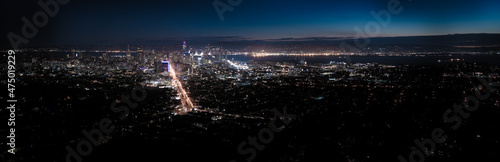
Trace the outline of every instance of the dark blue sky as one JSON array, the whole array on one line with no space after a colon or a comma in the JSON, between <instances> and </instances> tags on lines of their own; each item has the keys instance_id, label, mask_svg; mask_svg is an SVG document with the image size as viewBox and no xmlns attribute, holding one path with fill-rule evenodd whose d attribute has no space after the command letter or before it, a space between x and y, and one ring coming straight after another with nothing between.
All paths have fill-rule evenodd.
<instances>
[{"instance_id":1,"label":"dark blue sky","mask_svg":"<svg viewBox=\"0 0 500 162\"><path fill-rule=\"evenodd\" d=\"M364 30L365 25L374 19L370 14L371 10L378 11L387 9L387 3L391 0L353 0L345 1L323 0L291 0L281 1L245 0L239 5L234 7L234 11L224 13L224 21L220 20L211 0L184 0L176 2L164 0L159 1L145 0L108 0L104 1L90 0L72 0L68 5L61 6L58 14L49 20L49 24L41 29L33 42L52 44L103 42L121 42L125 43L129 40L144 39L148 40L177 39L186 39L202 37L232 37L236 36L240 39L268 39L314 37L354 37L356 33L353 29L357 26ZM441 0L437 2L432 0L400 0L401 4L404 8L400 14L392 16L392 20L388 26L381 29L379 36L437 35L463 33L500 33L500 2L496 0ZM1 29L4 36L9 32L20 33L22 24L20 20L22 16L30 17L39 9L35 0L28 0L21 2L6 0L3 5L2 22L7 22L8 26ZM219 0L227 5L227 0Z\"/></svg>"}]
</instances>

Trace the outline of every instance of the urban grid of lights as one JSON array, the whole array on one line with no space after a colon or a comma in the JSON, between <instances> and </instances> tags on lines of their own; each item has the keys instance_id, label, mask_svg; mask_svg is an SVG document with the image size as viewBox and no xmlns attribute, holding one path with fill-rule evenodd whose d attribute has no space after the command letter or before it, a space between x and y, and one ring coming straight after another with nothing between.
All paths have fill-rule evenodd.
<instances>
[{"instance_id":1,"label":"urban grid of lights","mask_svg":"<svg viewBox=\"0 0 500 162\"><path fill-rule=\"evenodd\" d=\"M229 64L237 69L244 69L245 70L250 68L246 65L242 64L237 64L232 62L228 60L227 61Z\"/></svg>"}]
</instances>

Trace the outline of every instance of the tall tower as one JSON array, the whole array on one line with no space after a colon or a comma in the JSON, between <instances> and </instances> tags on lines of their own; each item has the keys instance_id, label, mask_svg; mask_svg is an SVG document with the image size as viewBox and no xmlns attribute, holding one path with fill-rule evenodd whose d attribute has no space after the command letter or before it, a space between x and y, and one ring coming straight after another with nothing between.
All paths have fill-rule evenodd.
<instances>
[{"instance_id":1,"label":"tall tower","mask_svg":"<svg viewBox=\"0 0 500 162\"><path fill-rule=\"evenodd\" d=\"M225 51L225 56L224 60L227 60L228 59L228 55L231 53L228 51L226 53Z\"/></svg>"},{"instance_id":2,"label":"tall tower","mask_svg":"<svg viewBox=\"0 0 500 162\"><path fill-rule=\"evenodd\" d=\"M70 56L74 59L77 59L78 58L78 54L77 52L76 54L74 49L72 49L72 56Z\"/></svg>"},{"instance_id":3,"label":"tall tower","mask_svg":"<svg viewBox=\"0 0 500 162\"><path fill-rule=\"evenodd\" d=\"M109 56L108 53L103 53L102 56L103 60L108 61L109 60Z\"/></svg>"},{"instance_id":4,"label":"tall tower","mask_svg":"<svg viewBox=\"0 0 500 162\"><path fill-rule=\"evenodd\" d=\"M186 54L186 50L187 46L186 41L183 41L183 48L182 46L183 50L183 54Z\"/></svg>"},{"instance_id":5,"label":"tall tower","mask_svg":"<svg viewBox=\"0 0 500 162\"><path fill-rule=\"evenodd\" d=\"M127 45L127 50L126 57L129 62L132 58L129 48L129 45Z\"/></svg>"},{"instance_id":6,"label":"tall tower","mask_svg":"<svg viewBox=\"0 0 500 162\"><path fill-rule=\"evenodd\" d=\"M221 51L217 51L218 57L218 61L221 62L222 62L222 52Z\"/></svg>"},{"instance_id":7,"label":"tall tower","mask_svg":"<svg viewBox=\"0 0 500 162\"><path fill-rule=\"evenodd\" d=\"M138 46L137 51L138 54L137 54L139 62L139 65L142 66L143 66L143 65L145 61L145 56L143 52L143 48L142 46Z\"/></svg>"},{"instance_id":8,"label":"tall tower","mask_svg":"<svg viewBox=\"0 0 500 162\"><path fill-rule=\"evenodd\" d=\"M168 74L169 70L170 62L165 60L163 61L161 61L162 68L161 66L162 72L167 72Z\"/></svg>"}]
</instances>

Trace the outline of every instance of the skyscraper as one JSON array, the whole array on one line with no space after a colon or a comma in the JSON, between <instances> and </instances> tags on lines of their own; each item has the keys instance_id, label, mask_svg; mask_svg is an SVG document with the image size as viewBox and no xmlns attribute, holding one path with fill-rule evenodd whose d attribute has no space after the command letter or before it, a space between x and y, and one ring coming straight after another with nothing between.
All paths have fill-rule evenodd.
<instances>
[{"instance_id":1,"label":"skyscraper","mask_svg":"<svg viewBox=\"0 0 500 162\"><path fill-rule=\"evenodd\" d=\"M228 59L228 55L231 53L228 51L225 53L225 57L224 60L227 60Z\"/></svg>"},{"instance_id":2,"label":"skyscraper","mask_svg":"<svg viewBox=\"0 0 500 162\"><path fill-rule=\"evenodd\" d=\"M108 61L109 60L109 56L108 53L103 53L102 56L103 60Z\"/></svg>"},{"instance_id":3,"label":"skyscraper","mask_svg":"<svg viewBox=\"0 0 500 162\"><path fill-rule=\"evenodd\" d=\"M145 61L145 55L143 49L143 47L142 46L138 46L137 51L138 54L137 54L139 62L139 65L142 66L144 65Z\"/></svg>"}]
</instances>

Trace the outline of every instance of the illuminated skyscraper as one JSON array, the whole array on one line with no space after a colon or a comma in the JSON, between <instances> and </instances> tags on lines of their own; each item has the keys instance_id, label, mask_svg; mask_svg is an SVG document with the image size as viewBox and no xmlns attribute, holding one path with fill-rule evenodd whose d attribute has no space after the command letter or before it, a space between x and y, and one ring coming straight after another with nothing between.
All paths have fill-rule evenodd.
<instances>
[{"instance_id":1,"label":"illuminated skyscraper","mask_svg":"<svg viewBox=\"0 0 500 162\"><path fill-rule=\"evenodd\" d=\"M227 60L228 59L228 55L231 53L228 51L225 53L225 57L224 60Z\"/></svg>"},{"instance_id":2,"label":"illuminated skyscraper","mask_svg":"<svg viewBox=\"0 0 500 162\"><path fill-rule=\"evenodd\" d=\"M166 61L161 61L161 62L163 66L162 65L163 71L169 72L169 66L170 62L165 60Z\"/></svg>"},{"instance_id":3,"label":"illuminated skyscraper","mask_svg":"<svg viewBox=\"0 0 500 162\"><path fill-rule=\"evenodd\" d=\"M103 60L108 61L109 60L109 56L108 53L103 53L102 56Z\"/></svg>"},{"instance_id":4,"label":"illuminated skyscraper","mask_svg":"<svg viewBox=\"0 0 500 162\"><path fill-rule=\"evenodd\" d=\"M131 62L132 58L129 48L129 45L127 45L127 50L126 57L129 62L130 60Z\"/></svg>"},{"instance_id":5,"label":"illuminated skyscraper","mask_svg":"<svg viewBox=\"0 0 500 162\"><path fill-rule=\"evenodd\" d=\"M218 61L221 62L222 62L223 57L221 56L223 55L221 51L217 51L218 57Z\"/></svg>"},{"instance_id":6,"label":"illuminated skyscraper","mask_svg":"<svg viewBox=\"0 0 500 162\"><path fill-rule=\"evenodd\" d=\"M137 54L139 62L139 65L142 66L144 65L145 61L145 55L143 49L143 47L142 46L138 46L137 50Z\"/></svg>"},{"instance_id":7,"label":"illuminated skyscraper","mask_svg":"<svg viewBox=\"0 0 500 162\"><path fill-rule=\"evenodd\" d=\"M186 54L186 50L187 46L186 41L183 41L183 54L185 55Z\"/></svg>"},{"instance_id":8,"label":"illuminated skyscraper","mask_svg":"<svg viewBox=\"0 0 500 162\"><path fill-rule=\"evenodd\" d=\"M143 54L143 47L142 46L138 46L137 50L138 54Z\"/></svg>"},{"instance_id":9,"label":"illuminated skyscraper","mask_svg":"<svg viewBox=\"0 0 500 162\"><path fill-rule=\"evenodd\" d=\"M72 53L71 57L74 59L77 59L78 57L78 53L76 53L74 49L72 49Z\"/></svg>"}]
</instances>

